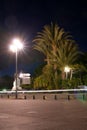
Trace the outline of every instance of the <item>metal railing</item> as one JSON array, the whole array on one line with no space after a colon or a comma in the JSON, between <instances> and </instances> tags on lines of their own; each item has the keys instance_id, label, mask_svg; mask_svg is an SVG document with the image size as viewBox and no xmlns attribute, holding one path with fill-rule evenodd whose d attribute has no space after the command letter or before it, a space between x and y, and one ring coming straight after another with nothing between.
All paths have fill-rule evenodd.
<instances>
[{"instance_id":1,"label":"metal railing","mask_svg":"<svg viewBox=\"0 0 87 130\"><path fill-rule=\"evenodd\" d=\"M16 91L19 93L24 93L22 94L27 93L55 93L68 92L87 92L87 89L59 89L57 90L28 90ZM7 90L3 91L0 91L0 94L4 94L2 93L6 94L4 93L8 94L15 93L15 91Z\"/></svg>"},{"instance_id":2,"label":"metal railing","mask_svg":"<svg viewBox=\"0 0 87 130\"><path fill-rule=\"evenodd\" d=\"M18 97L18 99L34 99L32 100L37 99L49 100L50 98L50 100L55 99L53 100L65 99L69 100L73 99L77 99L78 98L83 100L87 100L87 89L62 89L58 90L29 90L17 91ZM5 89L4 91L0 91L0 98L5 99L3 98L7 98L14 99L15 97L15 93L17 92L8 90L6 91Z\"/></svg>"}]
</instances>

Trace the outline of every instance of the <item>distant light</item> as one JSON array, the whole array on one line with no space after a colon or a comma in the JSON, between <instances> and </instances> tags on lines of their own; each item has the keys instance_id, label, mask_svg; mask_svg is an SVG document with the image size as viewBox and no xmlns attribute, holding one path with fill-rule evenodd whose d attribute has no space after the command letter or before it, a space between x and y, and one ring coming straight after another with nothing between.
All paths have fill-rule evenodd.
<instances>
[{"instance_id":1,"label":"distant light","mask_svg":"<svg viewBox=\"0 0 87 130\"><path fill-rule=\"evenodd\" d=\"M30 74L28 73L20 73L19 77L22 78L26 77L30 77Z\"/></svg>"},{"instance_id":2,"label":"distant light","mask_svg":"<svg viewBox=\"0 0 87 130\"><path fill-rule=\"evenodd\" d=\"M65 65L64 72L70 72L70 67L66 66Z\"/></svg>"}]
</instances>

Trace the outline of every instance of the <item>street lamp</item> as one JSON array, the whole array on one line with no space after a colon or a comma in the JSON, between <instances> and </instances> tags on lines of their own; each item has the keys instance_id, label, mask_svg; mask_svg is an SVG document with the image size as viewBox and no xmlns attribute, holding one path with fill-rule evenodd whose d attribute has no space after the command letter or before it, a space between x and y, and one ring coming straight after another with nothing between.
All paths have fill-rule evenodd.
<instances>
[{"instance_id":1,"label":"street lamp","mask_svg":"<svg viewBox=\"0 0 87 130\"><path fill-rule=\"evenodd\" d=\"M66 78L67 80L68 72L70 72L70 67L66 66L65 65L64 71L66 74Z\"/></svg>"},{"instance_id":2,"label":"street lamp","mask_svg":"<svg viewBox=\"0 0 87 130\"><path fill-rule=\"evenodd\" d=\"M14 51L16 55L16 95L15 95L17 100L18 97L17 92L17 84L18 86L17 81L17 68L18 56L18 51L22 49L23 49L23 45L19 39L13 39L12 44L11 46L10 44L10 49L13 53Z\"/></svg>"}]
</instances>

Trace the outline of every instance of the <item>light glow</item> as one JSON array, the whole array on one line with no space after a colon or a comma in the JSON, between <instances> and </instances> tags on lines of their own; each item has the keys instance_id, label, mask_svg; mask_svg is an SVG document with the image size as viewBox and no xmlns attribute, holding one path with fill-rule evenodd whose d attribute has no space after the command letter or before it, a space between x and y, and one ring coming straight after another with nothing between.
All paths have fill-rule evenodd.
<instances>
[{"instance_id":1,"label":"light glow","mask_svg":"<svg viewBox=\"0 0 87 130\"><path fill-rule=\"evenodd\" d=\"M65 65L64 72L70 72L70 67L66 66Z\"/></svg>"},{"instance_id":2,"label":"light glow","mask_svg":"<svg viewBox=\"0 0 87 130\"><path fill-rule=\"evenodd\" d=\"M14 44L10 45L10 50L13 52L15 52L19 50L23 49L23 45L19 39L13 39L13 42L12 43Z\"/></svg>"},{"instance_id":3,"label":"light glow","mask_svg":"<svg viewBox=\"0 0 87 130\"><path fill-rule=\"evenodd\" d=\"M26 77L30 77L30 74L28 73L20 73L19 77L22 78Z\"/></svg>"}]
</instances>

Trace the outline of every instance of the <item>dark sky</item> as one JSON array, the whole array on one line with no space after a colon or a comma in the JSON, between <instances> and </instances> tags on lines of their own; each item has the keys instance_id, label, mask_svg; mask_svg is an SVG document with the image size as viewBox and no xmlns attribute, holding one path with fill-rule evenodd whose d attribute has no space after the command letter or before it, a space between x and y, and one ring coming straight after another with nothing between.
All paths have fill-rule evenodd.
<instances>
[{"instance_id":1,"label":"dark sky","mask_svg":"<svg viewBox=\"0 0 87 130\"><path fill-rule=\"evenodd\" d=\"M25 51L26 49L26 53L22 54L19 54L18 61L19 59L19 70L32 72L36 66L41 63L42 58L37 53L32 50L32 41L36 35L37 33L41 31L44 25L49 24L52 22L57 23L60 27L65 29L65 31L70 32L70 33L76 41L81 51L87 51L87 6L86 2L83 1L85 0L66 0L62 1L54 0L0 0L0 57L1 61L0 68L0 74L13 74L15 70L15 55L9 52L8 48L9 44L13 38L17 36L21 38L26 46Z\"/></svg>"}]
</instances>

